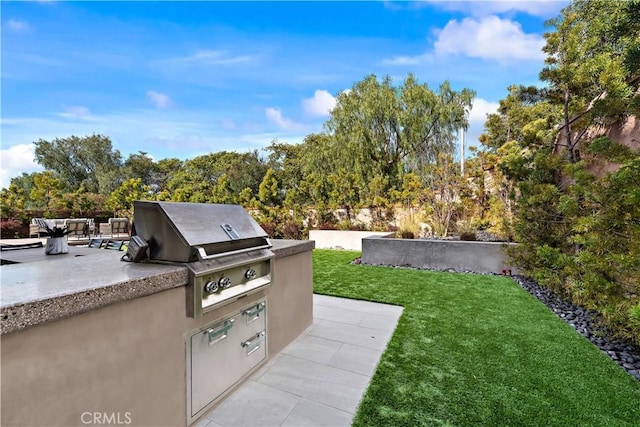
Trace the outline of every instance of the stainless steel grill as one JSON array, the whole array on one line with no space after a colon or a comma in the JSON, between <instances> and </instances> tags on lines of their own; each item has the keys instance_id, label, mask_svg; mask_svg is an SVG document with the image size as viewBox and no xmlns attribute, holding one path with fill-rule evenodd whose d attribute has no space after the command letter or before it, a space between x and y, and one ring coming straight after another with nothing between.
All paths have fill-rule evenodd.
<instances>
[{"instance_id":1,"label":"stainless steel grill","mask_svg":"<svg viewBox=\"0 0 640 427\"><path fill-rule=\"evenodd\" d=\"M137 201L134 204L134 224L137 234L149 243L149 257L151 262L183 264L189 268L190 281L187 292L187 315L197 317L209 311L270 286L274 254L270 250L271 244L266 234L253 218L241 206L233 205Z\"/></svg>"}]
</instances>

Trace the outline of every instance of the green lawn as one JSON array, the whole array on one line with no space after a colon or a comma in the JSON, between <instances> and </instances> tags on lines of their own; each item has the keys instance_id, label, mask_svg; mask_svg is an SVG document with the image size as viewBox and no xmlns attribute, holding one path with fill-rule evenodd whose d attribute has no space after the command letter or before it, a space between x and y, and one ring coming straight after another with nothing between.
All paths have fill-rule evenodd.
<instances>
[{"instance_id":1,"label":"green lawn","mask_svg":"<svg viewBox=\"0 0 640 427\"><path fill-rule=\"evenodd\" d=\"M640 426L640 384L601 352L510 279L505 277L444 273L349 264L360 253L345 251L314 250L314 291L320 294L368 300L404 306L404 312L355 417L354 426L416 426L421 425L452 426Z\"/></svg>"}]
</instances>

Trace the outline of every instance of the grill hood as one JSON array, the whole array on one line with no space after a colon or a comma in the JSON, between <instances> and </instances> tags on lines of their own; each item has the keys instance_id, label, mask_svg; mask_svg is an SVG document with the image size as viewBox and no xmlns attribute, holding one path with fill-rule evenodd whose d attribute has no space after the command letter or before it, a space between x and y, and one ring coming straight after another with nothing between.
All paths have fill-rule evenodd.
<instances>
[{"instance_id":1,"label":"grill hood","mask_svg":"<svg viewBox=\"0 0 640 427\"><path fill-rule=\"evenodd\" d=\"M152 260L180 262L190 262L202 260L210 260L223 256L270 248L271 246L266 233L242 206L236 205L168 202L134 201L134 224L137 235L149 242L149 255Z\"/></svg>"}]
</instances>

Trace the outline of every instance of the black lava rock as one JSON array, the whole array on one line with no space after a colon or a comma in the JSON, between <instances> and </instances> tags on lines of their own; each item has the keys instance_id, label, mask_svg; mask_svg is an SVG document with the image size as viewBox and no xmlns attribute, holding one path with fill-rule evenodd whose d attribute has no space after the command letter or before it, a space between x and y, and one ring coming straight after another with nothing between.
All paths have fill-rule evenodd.
<instances>
[{"instance_id":1,"label":"black lava rock","mask_svg":"<svg viewBox=\"0 0 640 427\"><path fill-rule=\"evenodd\" d=\"M532 279L522 276L512 276L513 280L524 289L543 303L560 318L566 322L619 365L635 378L640 381L640 348L632 343L624 341L614 337L608 329L604 326L598 313L575 305L568 301L564 300L550 290L540 285Z\"/></svg>"}]
</instances>

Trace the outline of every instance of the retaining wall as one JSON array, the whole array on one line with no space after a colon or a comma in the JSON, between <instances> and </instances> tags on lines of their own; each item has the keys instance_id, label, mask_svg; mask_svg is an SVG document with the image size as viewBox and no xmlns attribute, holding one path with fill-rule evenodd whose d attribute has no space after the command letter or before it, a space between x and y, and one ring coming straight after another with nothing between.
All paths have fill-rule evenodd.
<instances>
[{"instance_id":1,"label":"retaining wall","mask_svg":"<svg viewBox=\"0 0 640 427\"><path fill-rule=\"evenodd\" d=\"M482 273L501 273L505 270L510 270L515 275L518 270L510 263L504 249L514 243L436 240L406 239L374 236L362 238L362 262L366 264L379 265L392 265L445 270L454 269L460 271L467 270Z\"/></svg>"}]
</instances>

